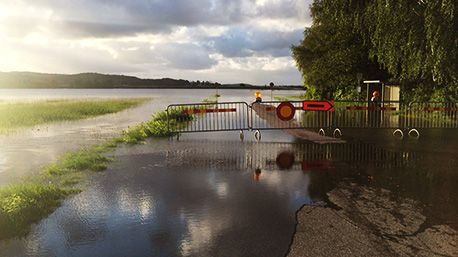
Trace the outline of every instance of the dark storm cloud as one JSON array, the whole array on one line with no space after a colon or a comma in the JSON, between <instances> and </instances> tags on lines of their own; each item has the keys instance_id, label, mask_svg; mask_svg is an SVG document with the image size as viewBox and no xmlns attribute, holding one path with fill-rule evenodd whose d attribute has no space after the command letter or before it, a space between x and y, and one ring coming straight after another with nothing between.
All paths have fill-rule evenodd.
<instances>
[{"instance_id":1,"label":"dark storm cloud","mask_svg":"<svg viewBox=\"0 0 458 257\"><path fill-rule=\"evenodd\" d=\"M216 52L220 53L226 57L246 57L255 55L279 57L284 56L291 56L290 50L291 44L296 44L303 38L303 29L286 32L275 30L269 30L254 28L235 28L230 30L218 37L209 38L210 45L213 47Z\"/></svg>"}]
</instances>

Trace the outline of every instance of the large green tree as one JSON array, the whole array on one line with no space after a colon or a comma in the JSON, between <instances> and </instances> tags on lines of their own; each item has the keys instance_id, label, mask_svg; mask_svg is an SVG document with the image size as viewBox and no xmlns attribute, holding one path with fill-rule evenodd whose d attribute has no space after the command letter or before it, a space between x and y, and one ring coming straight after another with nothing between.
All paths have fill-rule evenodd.
<instances>
[{"instance_id":1,"label":"large green tree","mask_svg":"<svg viewBox=\"0 0 458 257\"><path fill-rule=\"evenodd\" d=\"M365 79L388 79L387 73L380 69L377 62L369 59L369 51L359 33L355 32L350 18L336 18L335 10L341 10L342 4L337 1L315 1L311 7L311 12L313 19L313 23L311 27L306 29L304 33L304 40L298 45L293 47L293 56L299 69L303 75L305 84L309 89L309 97L326 97L335 98L356 97L356 87L359 82L356 75L360 72ZM350 15L343 12L338 15Z\"/></svg>"},{"instance_id":2,"label":"large green tree","mask_svg":"<svg viewBox=\"0 0 458 257\"><path fill-rule=\"evenodd\" d=\"M313 25L305 35L304 40L299 46L293 47L293 54L301 71L304 75L304 80L307 85L319 89L328 87L320 81L325 79L314 72L318 68L315 64L321 62L327 62L328 69L324 73L329 77L337 78L338 82L333 82L334 88L340 88L349 83L340 72L345 71L332 68L343 65L342 60L331 58L322 58L328 55L334 56L344 53L354 53L359 50L360 55L350 54L346 55L347 61L351 68L347 72L349 77L353 77L356 70L363 72L365 78L377 77L385 80L389 77L380 76L383 71L388 71L390 81L400 82L405 96L410 99L424 100L435 96L447 100L458 100L458 2L454 0L344 0L340 1L326 0L316 0L311 7L313 20ZM316 33L321 34L320 38L326 38L326 42L314 48L308 47L314 39ZM315 56L306 51L318 53L318 49L327 53ZM376 70L371 64L377 65ZM327 46L333 46L329 51Z\"/></svg>"}]
</instances>

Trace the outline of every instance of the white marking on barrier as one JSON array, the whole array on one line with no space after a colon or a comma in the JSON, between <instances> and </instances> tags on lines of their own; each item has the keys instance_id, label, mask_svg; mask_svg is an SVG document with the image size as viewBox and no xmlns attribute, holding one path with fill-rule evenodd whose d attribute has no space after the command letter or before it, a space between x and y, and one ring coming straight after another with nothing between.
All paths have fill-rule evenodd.
<instances>
[{"instance_id":1,"label":"white marking on barrier","mask_svg":"<svg viewBox=\"0 0 458 257\"><path fill-rule=\"evenodd\" d=\"M258 143L261 139L261 132L258 130L256 130L254 135L257 142L258 140Z\"/></svg>"},{"instance_id":2,"label":"white marking on barrier","mask_svg":"<svg viewBox=\"0 0 458 257\"><path fill-rule=\"evenodd\" d=\"M397 129L393 132L393 136L397 136L395 135L398 134L401 136L398 138L403 139L404 138L404 134L402 130L401 129Z\"/></svg>"},{"instance_id":3,"label":"white marking on barrier","mask_svg":"<svg viewBox=\"0 0 458 257\"><path fill-rule=\"evenodd\" d=\"M320 128L320 130L318 132L319 135L323 136L327 135L326 134L323 128Z\"/></svg>"},{"instance_id":4,"label":"white marking on barrier","mask_svg":"<svg viewBox=\"0 0 458 257\"><path fill-rule=\"evenodd\" d=\"M410 129L408 133L409 137L411 137L415 139L419 139L420 135L419 131L416 129ZM415 132L416 136L414 136L413 137L412 132Z\"/></svg>"},{"instance_id":5,"label":"white marking on barrier","mask_svg":"<svg viewBox=\"0 0 458 257\"><path fill-rule=\"evenodd\" d=\"M338 138L342 137L342 133L340 129L338 128L336 128L333 132L333 136L334 138ZM336 136L337 132L339 134L338 137Z\"/></svg>"}]
</instances>

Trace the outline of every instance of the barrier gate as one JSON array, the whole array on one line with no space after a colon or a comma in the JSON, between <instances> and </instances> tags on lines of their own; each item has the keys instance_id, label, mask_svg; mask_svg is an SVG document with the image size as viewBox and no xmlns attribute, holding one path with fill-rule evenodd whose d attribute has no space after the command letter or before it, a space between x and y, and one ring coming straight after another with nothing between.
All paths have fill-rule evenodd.
<instances>
[{"instance_id":1,"label":"barrier gate","mask_svg":"<svg viewBox=\"0 0 458 257\"><path fill-rule=\"evenodd\" d=\"M393 133L403 137L406 130L410 136L419 138L420 134L417 129L458 128L458 103L443 103L435 102L415 103L405 103L397 101L386 101L382 103L369 103L365 101L268 101L264 102L255 102L250 105L245 102L232 102L185 104L174 104L167 106L168 128L170 132L179 133L221 131L267 130L276 129L318 129L323 136L325 129L334 130L333 136L342 136L341 129L351 128L370 129L395 129Z\"/></svg>"},{"instance_id":2,"label":"barrier gate","mask_svg":"<svg viewBox=\"0 0 458 257\"><path fill-rule=\"evenodd\" d=\"M232 131L247 130L251 128L249 124L250 120L249 115L250 113L248 104L244 102L227 102L225 103L209 103L187 104L176 104L168 106L167 111L168 128L170 132L177 132L181 133L198 132L227 131ZM174 126L173 123L182 124Z\"/></svg>"}]
</instances>

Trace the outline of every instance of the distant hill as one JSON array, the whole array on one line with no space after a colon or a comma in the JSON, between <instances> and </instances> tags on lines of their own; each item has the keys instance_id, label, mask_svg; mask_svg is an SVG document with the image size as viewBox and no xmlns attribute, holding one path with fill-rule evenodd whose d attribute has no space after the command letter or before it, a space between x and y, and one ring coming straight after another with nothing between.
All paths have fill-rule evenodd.
<instances>
[{"instance_id":1,"label":"distant hill","mask_svg":"<svg viewBox=\"0 0 458 257\"><path fill-rule=\"evenodd\" d=\"M191 81L180 79L165 78L157 79L142 79L133 76L115 75L109 75L96 73L64 74L51 74L28 72L0 72L0 88L238 88L244 88L248 89L259 88L265 88L265 86L256 86L244 83L234 84L220 84L216 82L200 81ZM275 86L275 89L302 89L302 86Z\"/></svg>"},{"instance_id":2,"label":"distant hill","mask_svg":"<svg viewBox=\"0 0 458 257\"><path fill-rule=\"evenodd\" d=\"M141 79L133 76L115 75L109 75L94 73L85 73L68 75L58 74L49 74L26 72L0 72L0 88L129 88L160 87L190 86L190 82L186 80L179 80L167 78L157 79Z\"/></svg>"}]
</instances>

